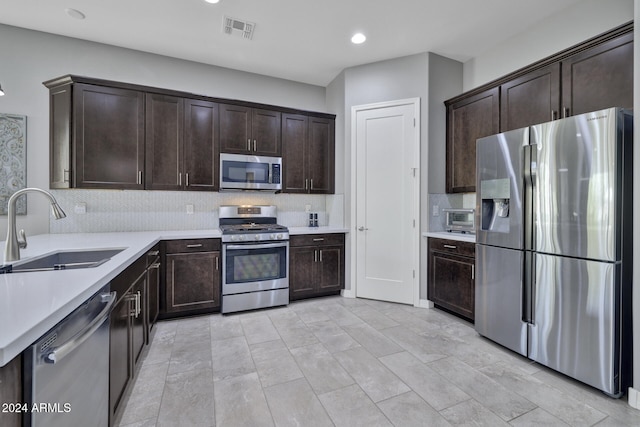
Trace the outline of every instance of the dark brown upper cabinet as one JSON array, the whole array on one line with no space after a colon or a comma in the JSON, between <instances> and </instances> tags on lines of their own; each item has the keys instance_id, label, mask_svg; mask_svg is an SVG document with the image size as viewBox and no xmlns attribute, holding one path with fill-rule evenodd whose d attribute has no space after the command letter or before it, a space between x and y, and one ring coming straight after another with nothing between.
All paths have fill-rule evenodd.
<instances>
[{"instance_id":1,"label":"dark brown upper cabinet","mask_svg":"<svg viewBox=\"0 0 640 427\"><path fill-rule=\"evenodd\" d=\"M335 120L331 119L297 114L282 114L283 192L296 193L332 194L335 190Z\"/></svg>"},{"instance_id":2,"label":"dark brown upper cabinet","mask_svg":"<svg viewBox=\"0 0 640 427\"><path fill-rule=\"evenodd\" d=\"M220 148L221 152L229 153L274 156L281 156L281 112L238 105L220 104Z\"/></svg>"},{"instance_id":3,"label":"dark brown upper cabinet","mask_svg":"<svg viewBox=\"0 0 640 427\"><path fill-rule=\"evenodd\" d=\"M499 132L499 88L492 88L454 103L447 105L446 188L447 193L470 192L475 191L476 175L476 139L491 135Z\"/></svg>"},{"instance_id":4,"label":"dark brown upper cabinet","mask_svg":"<svg viewBox=\"0 0 640 427\"><path fill-rule=\"evenodd\" d=\"M572 56L562 61L562 96L563 116L575 115L612 107L633 108L633 34L629 33L583 51Z\"/></svg>"},{"instance_id":5,"label":"dark brown upper cabinet","mask_svg":"<svg viewBox=\"0 0 640 427\"><path fill-rule=\"evenodd\" d=\"M139 91L82 84L67 84L51 89L50 107L50 188L96 188L143 189L142 174L144 166L144 94Z\"/></svg>"},{"instance_id":6,"label":"dark brown upper cabinet","mask_svg":"<svg viewBox=\"0 0 640 427\"><path fill-rule=\"evenodd\" d=\"M503 132L557 119L560 114L560 64L556 63L534 71L501 85L500 106L500 131Z\"/></svg>"},{"instance_id":7,"label":"dark brown upper cabinet","mask_svg":"<svg viewBox=\"0 0 640 427\"><path fill-rule=\"evenodd\" d=\"M475 192L475 140L479 137L558 119L569 116L612 107L633 108L633 24L629 23L586 41L449 100L444 102L447 109L447 161L446 192Z\"/></svg>"},{"instance_id":8,"label":"dark brown upper cabinet","mask_svg":"<svg viewBox=\"0 0 640 427\"><path fill-rule=\"evenodd\" d=\"M218 156L216 130L217 132L217 103L158 94L146 93L146 163L145 168L146 184L145 188L153 190L217 190L217 162Z\"/></svg>"},{"instance_id":9,"label":"dark brown upper cabinet","mask_svg":"<svg viewBox=\"0 0 640 427\"><path fill-rule=\"evenodd\" d=\"M288 163L293 168L288 177L295 181L295 167L303 167L300 190L292 185L292 192L333 193L334 187L335 115L303 111L290 108L210 97L165 89L72 75L67 75L44 82L50 93L50 188L80 188L217 191L219 187L219 152L223 152L282 157L282 115L301 116L304 122L301 137L294 136L288 141L298 141L289 148L306 150L296 154L305 164Z\"/></svg>"}]
</instances>

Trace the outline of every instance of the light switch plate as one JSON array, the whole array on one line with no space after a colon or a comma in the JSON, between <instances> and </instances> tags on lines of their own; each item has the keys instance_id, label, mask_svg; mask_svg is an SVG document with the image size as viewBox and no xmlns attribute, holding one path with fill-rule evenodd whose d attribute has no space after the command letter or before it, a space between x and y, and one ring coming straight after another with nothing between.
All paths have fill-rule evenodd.
<instances>
[{"instance_id":1,"label":"light switch plate","mask_svg":"<svg viewBox=\"0 0 640 427\"><path fill-rule=\"evenodd\" d=\"M192 215L190 214L194 214L194 205L192 204L187 204L186 207L186 213Z\"/></svg>"},{"instance_id":2,"label":"light switch plate","mask_svg":"<svg viewBox=\"0 0 640 427\"><path fill-rule=\"evenodd\" d=\"M77 203L74 207L74 212L77 214L82 214L80 215L86 214L86 203Z\"/></svg>"}]
</instances>

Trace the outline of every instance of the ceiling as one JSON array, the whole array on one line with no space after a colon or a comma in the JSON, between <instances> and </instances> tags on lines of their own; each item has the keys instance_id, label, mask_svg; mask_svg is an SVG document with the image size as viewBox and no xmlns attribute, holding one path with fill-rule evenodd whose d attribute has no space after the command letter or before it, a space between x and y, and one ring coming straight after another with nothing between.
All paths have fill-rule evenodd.
<instances>
[{"instance_id":1,"label":"ceiling","mask_svg":"<svg viewBox=\"0 0 640 427\"><path fill-rule=\"evenodd\" d=\"M504 40L527 29L546 17L582 0L330 0L221 0L217 5L196 0L0 0L0 23L164 55L322 86L327 86L343 69L353 66L428 51L465 62ZM252 41L227 35L222 32L223 15L256 23ZM359 31L368 36L365 44L355 45L350 42L351 35ZM64 11L68 8L78 9L87 17L82 20L72 18Z\"/></svg>"}]
</instances>

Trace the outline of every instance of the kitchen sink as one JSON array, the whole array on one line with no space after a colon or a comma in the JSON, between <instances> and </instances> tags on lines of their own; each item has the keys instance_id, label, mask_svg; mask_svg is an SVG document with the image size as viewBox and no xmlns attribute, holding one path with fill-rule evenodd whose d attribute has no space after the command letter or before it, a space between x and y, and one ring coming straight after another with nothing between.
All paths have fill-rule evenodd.
<instances>
[{"instance_id":1,"label":"kitchen sink","mask_svg":"<svg viewBox=\"0 0 640 427\"><path fill-rule=\"evenodd\" d=\"M126 248L116 248L114 249L92 249L76 251L72 250L67 251L63 250L51 253L27 260L16 262L10 265L6 265L2 267L0 273L13 273L24 272L47 271L75 269L96 267L110 260L110 258L116 255Z\"/></svg>"}]
</instances>

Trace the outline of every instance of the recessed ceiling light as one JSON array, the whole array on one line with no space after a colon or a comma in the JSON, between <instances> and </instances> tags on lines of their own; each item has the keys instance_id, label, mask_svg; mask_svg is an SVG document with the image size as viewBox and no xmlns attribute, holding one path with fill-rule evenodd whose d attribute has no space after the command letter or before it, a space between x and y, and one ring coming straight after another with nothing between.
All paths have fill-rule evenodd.
<instances>
[{"instance_id":1,"label":"recessed ceiling light","mask_svg":"<svg viewBox=\"0 0 640 427\"><path fill-rule=\"evenodd\" d=\"M215 4L219 3L220 0L205 0L205 2L213 4Z\"/></svg>"},{"instance_id":2,"label":"recessed ceiling light","mask_svg":"<svg viewBox=\"0 0 640 427\"><path fill-rule=\"evenodd\" d=\"M365 42L366 38L367 37L363 34L361 33L357 33L353 35L351 39L351 42L355 44L361 44Z\"/></svg>"},{"instance_id":3,"label":"recessed ceiling light","mask_svg":"<svg viewBox=\"0 0 640 427\"><path fill-rule=\"evenodd\" d=\"M81 20L85 19L85 15L81 12L75 9L70 8L66 8L68 9L65 9L66 13L71 17L75 19Z\"/></svg>"}]
</instances>

